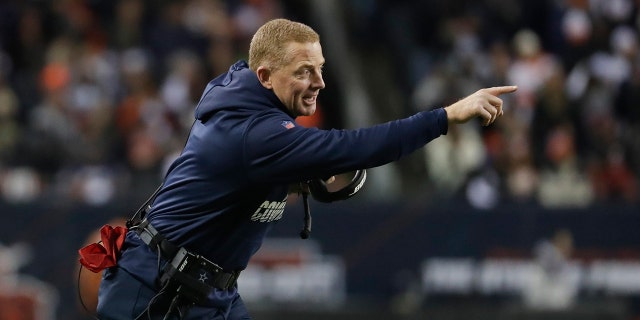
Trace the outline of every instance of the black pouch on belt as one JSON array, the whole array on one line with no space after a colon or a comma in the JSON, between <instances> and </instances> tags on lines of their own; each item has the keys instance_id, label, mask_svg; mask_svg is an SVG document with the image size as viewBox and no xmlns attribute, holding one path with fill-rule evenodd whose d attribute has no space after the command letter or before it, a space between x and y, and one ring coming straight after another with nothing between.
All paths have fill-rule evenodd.
<instances>
[{"instance_id":1,"label":"black pouch on belt","mask_svg":"<svg viewBox=\"0 0 640 320\"><path fill-rule=\"evenodd\" d=\"M173 259L164 268L160 280L162 286L166 285L170 288L175 288L180 295L195 304L203 304L214 288L225 290L235 286L239 272L230 273L226 272L216 264L201 256L190 253L185 248L180 248Z\"/></svg>"}]
</instances>

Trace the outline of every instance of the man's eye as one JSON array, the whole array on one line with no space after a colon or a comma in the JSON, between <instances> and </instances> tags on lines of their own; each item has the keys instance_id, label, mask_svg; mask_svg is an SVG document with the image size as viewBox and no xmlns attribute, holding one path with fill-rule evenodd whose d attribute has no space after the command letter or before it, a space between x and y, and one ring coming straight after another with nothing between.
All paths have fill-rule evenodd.
<instances>
[{"instance_id":1,"label":"man's eye","mask_svg":"<svg viewBox=\"0 0 640 320\"><path fill-rule=\"evenodd\" d=\"M308 77L311 73L312 72L308 69L304 69L297 72L296 73L296 77L301 78Z\"/></svg>"}]
</instances>

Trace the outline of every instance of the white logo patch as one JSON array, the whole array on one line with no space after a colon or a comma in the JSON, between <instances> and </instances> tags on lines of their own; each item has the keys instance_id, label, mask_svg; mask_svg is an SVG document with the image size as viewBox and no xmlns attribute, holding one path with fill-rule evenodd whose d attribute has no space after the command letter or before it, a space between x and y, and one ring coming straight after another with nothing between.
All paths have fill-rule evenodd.
<instances>
[{"instance_id":1,"label":"white logo patch","mask_svg":"<svg viewBox=\"0 0 640 320\"><path fill-rule=\"evenodd\" d=\"M251 221L266 222L270 222L278 220L282 218L287 199L285 196L285 199L281 201L265 201L259 206L251 217Z\"/></svg>"}]
</instances>

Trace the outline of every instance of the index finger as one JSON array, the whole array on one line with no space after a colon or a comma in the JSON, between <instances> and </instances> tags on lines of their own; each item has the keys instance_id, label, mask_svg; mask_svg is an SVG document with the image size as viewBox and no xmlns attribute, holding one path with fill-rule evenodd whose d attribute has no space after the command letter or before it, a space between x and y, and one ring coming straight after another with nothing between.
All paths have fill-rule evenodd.
<instances>
[{"instance_id":1,"label":"index finger","mask_svg":"<svg viewBox=\"0 0 640 320\"><path fill-rule=\"evenodd\" d=\"M516 86L500 86L498 87L494 87L486 88L485 91L495 96L502 95L500 94L510 93L516 91L518 87Z\"/></svg>"}]
</instances>

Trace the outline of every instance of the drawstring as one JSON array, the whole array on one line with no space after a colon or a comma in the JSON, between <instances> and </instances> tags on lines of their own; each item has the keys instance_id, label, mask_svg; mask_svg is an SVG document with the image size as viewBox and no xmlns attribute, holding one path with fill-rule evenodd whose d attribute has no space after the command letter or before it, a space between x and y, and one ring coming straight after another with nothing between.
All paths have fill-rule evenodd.
<instances>
[{"instance_id":1,"label":"drawstring","mask_svg":"<svg viewBox=\"0 0 640 320\"><path fill-rule=\"evenodd\" d=\"M304 220L304 225L303 229L300 233L300 238L305 239L309 238L311 232L312 216L311 218L310 208L308 200L308 195L309 193L304 189L303 188L302 192L304 208L305 213Z\"/></svg>"}]
</instances>

